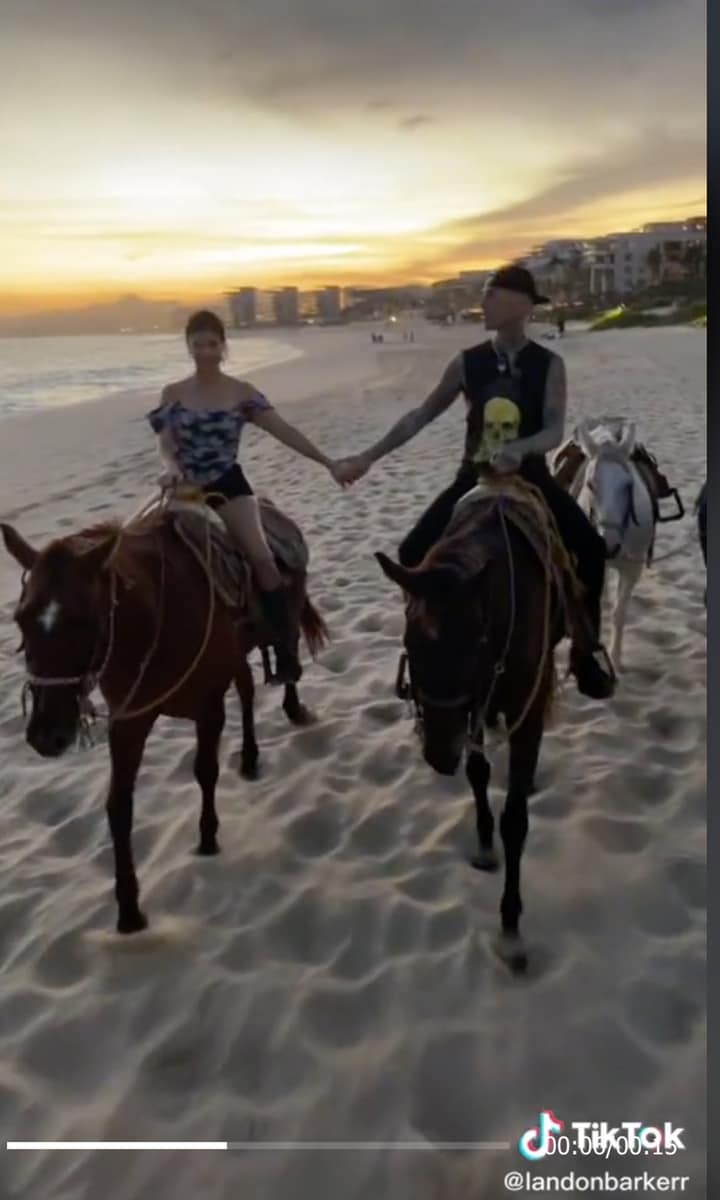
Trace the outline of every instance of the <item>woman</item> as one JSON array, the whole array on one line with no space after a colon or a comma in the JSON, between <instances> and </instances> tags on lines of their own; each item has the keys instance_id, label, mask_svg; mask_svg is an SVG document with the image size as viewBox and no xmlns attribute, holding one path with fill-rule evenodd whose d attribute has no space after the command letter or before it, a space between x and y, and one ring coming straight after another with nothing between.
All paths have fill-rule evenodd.
<instances>
[{"instance_id":1,"label":"woman","mask_svg":"<svg viewBox=\"0 0 720 1200\"><path fill-rule=\"evenodd\" d=\"M167 469L166 482L185 480L201 488L225 523L233 539L249 561L258 584L264 614L272 632L276 659L276 683L297 682L302 674L291 631L286 591L264 532L257 499L237 460L243 424L252 422L301 455L321 463L335 476L335 464L276 412L266 398L249 383L226 375L220 367L228 351L224 324L214 312L204 310L194 314L186 324L186 343L196 366L193 376L163 388L160 405L147 415L152 428L158 436L160 453Z\"/></svg>"}]
</instances>

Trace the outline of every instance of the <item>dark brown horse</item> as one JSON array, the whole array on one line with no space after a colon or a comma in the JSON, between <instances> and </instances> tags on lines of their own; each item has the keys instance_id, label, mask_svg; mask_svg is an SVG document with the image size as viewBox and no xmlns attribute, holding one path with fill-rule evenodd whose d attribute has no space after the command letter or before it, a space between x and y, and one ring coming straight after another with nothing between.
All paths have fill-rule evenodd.
<instances>
[{"instance_id":1,"label":"dark brown horse","mask_svg":"<svg viewBox=\"0 0 720 1200\"><path fill-rule=\"evenodd\" d=\"M376 555L383 570L406 594L405 645L409 684L404 684L404 661L398 679L398 694L412 699L426 762L441 775L455 774L467 749L466 772L475 800L478 852L470 860L475 869L494 871L499 866L494 847L494 822L488 801L490 768L483 749L483 726L503 713L509 737L509 786L499 826L505 853L505 884L500 907L502 930L496 949L513 970L524 970L527 960L520 934L520 863L528 827L528 805L554 679L553 649L563 630L559 593L549 566L504 513L503 502L489 501L468 512L467 520L454 524L419 567L406 569L381 554Z\"/></svg>"},{"instance_id":2,"label":"dark brown horse","mask_svg":"<svg viewBox=\"0 0 720 1200\"><path fill-rule=\"evenodd\" d=\"M97 684L108 705L111 776L107 810L114 850L119 932L130 933L146 928L147 920L140 909L131 843L134 786L149 733L160 715L195 721L197 736L195 775L202 793L198 854L211 855L218 853L215 792L218 775L218 750L225 719L225 695L231 683L236 683L243 709L243 775L255 777L258 757L253 710L254 683L247 657L256 644L256 633L218 595L211 576L178 537L167 515L151 517L128 528L105 524L55 541L41 552L31 547L11 526L0 526L6 547L26 573L15 619L21 631L31 708L26 734L28 743L44 757L58 757L77 740L89 709L89 695ZM312 655L326 642L326 627L306 595L304 574L287 581L297 629L302 631ZM290 721L301 724L310 719L293 686L286 687L284 707Z\"/></svg>"}]
</instances>

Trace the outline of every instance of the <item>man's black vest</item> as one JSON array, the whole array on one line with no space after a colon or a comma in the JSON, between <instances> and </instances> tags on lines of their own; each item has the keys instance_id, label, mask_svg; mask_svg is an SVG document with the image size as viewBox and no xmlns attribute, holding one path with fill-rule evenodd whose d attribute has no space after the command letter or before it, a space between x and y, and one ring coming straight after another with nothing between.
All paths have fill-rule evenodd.
<instances>
[{"instance_id":1,"label":"man's black vest","mask_svg":"<svg viewBox=\"0 0 720 1200\"><path fill-rule=\"evenodd\" d=\"M467 428L462 469L477 469L505 442L538 434L544 426L544 406L547 376L553 353L534 341L528 341L516 356L511 366L491 340L465 351L463 356L464 376L464 391L467 404ZM545 470L544 456L534 456L525 463L535 469Z\"/></svg>"}]
</instances>

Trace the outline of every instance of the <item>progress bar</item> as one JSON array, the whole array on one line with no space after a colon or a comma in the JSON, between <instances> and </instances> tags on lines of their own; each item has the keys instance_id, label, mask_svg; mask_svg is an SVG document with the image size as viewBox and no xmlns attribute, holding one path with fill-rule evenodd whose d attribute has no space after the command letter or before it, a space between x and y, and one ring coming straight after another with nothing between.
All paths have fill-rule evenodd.
<instances>
[{"instance_id":1,"label":"progress bar","mask_svg":"<svg viewBox=\"0 0 720 1200\"><path fill-rule=\"evenodd\" d=\"M379 1142L341 1141L309 1142L233 1141L198 1142L182 1141L64 1141L55 1142L35 1141L8 1141L5 1148L10 1151L53 1150L75 1151L82 1150L178 1150L188 1151L237 1150L257 1152L304 1151L425 1151L508 1151L511 1147L511 1142L439 1142L409 1141Z\"/></svg>"}]
</instances>

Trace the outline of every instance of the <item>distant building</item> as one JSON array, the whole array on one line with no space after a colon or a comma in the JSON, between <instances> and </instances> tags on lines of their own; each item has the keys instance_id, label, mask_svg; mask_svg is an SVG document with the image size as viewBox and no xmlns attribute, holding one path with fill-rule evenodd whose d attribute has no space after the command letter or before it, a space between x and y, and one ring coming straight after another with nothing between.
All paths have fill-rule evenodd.
<instances>
[{"instance_id":1,"label":"distant building","mask_svg":"<svg viewBox=\"0 0 720 1200\"><path fill-rule=\"evenodd\" d=\"M285 287L274 293L273 299L276 324L290 326L299 324L300 318L299 291L297 287Z\"/></svg>"},{"instance_id":2,"label":"distant building","mask_svg":"<svg viewBox=\"0 0 720 1200\"><path fill-rule=\"evenodd\" d=\"M489 269L479 270L481 269L474 269L470 270L460 270L458 277L461 284L476 287L483 288L494 272Z\"/></svg>"},{"instance_id":3,"label":"distant building","mask_svg":"<svg viewBox=\"0 0 720 1200\"><path fill-rule=\"evenodd\" d=\"M586 244L590 271L590 290L593 295L612 294L622 296L665 281L678 281L701 273L704 269L706 246L706 233L692 222L656 223L639 231L613 234L607 237L595 239Z\"/></svg>"},{"instance_id":4,"label":"distant building","mask_svg":"<svg viewBox=\"0 0 720 1200\"><path fill-rule=\"evenodd\" d=\"M237 329L245 328L254 326L258 319L258 290L253 287L245 287L226 294L230 311L232 325Z\"/></svg>"},{"instance_id":5,"label":"distant building","mask_svg":"<svg viewBox=\"0 0 720 1200\"><path fill-rule=\"evenodd\" d=\"M317 293L314 291L300 291L298 294L298 318L302 323L313 322L317 319L318 314Z\"/></svg>"},{"instance_id":6,"label":"distant building","mask_svg":"<svg viewBox=\"0 0 720 1200\"><path fill-rule=\"evenodd\" d=\"M615 294L615 258L612 238L597 238L585 244L584 254L589 270L589 290L591 295L600 297Z\"/></svg>"},{"instance_id":7,"label":"distant building","mask_svg":"<svg viewBox=\"0 0 720 1200\"><path fill-rule=\"evenodd\" d=\"M327 323L336 323L341 320L343 301L341 288L337 286L326 286L316 294L316 312L318 320Z\"/></svg>"}]
</instances>

